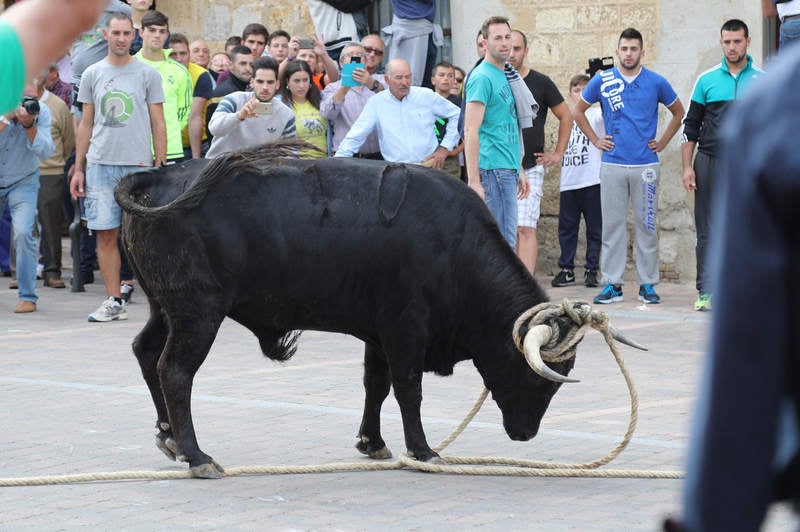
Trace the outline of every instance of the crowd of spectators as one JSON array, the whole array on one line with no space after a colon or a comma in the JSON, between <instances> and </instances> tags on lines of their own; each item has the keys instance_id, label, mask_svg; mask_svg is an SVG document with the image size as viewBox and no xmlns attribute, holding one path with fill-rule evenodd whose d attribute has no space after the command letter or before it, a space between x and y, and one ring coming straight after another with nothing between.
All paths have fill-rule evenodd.
<instances>
[{"instance_id":1,"label":"crowd of spectators","mask_svg":"<svg viewBox=\"0 0 800 532\"><path fill-rule=\"evenodd\" d=\"M622 269L625 263L627 198L608 189L610 181L645 179L644 195L632 196L635 211L647 213L636 227L636 252L641 300L657 304L658 260L654 201L658 179L658 153L678 130L684 108L667 81L642 67L643 45L641 34L629 27L620 39L619 66L607 71L605 82L638 87L651 78L657 81L647 96L667 106L674 116L660 140L645 139L645 151L620 156L627 135L613 137L622 127L636 130L644 122L654 138L658 114L626 117L600 94L590 79L574 78L570 85L571 107L549 77L526 66L528 37L499 16L486 21L476 37L477 63L469 70L436 59L441 42L429 2L393 2L394 18L380 33L371 32L359 18L350 37L323 38L324 34L294 35L283 29L272 30L254 21L226 40L223 50L212 50L201 35L170 33L168 16L154 9L153 0L111 1L93 28L82 35L64 58L40 75L36 95L59 120L48 129L57 153L42 153L38 214L42 239L38 273L47 287L63 288L59 243L55 235L72 216L68 192L81 201L85 192L76 188L75 174L92 190L87 165L129 166L110 151L104 160L94 159L108 136L97 132L103 127L124 127L135 113L125 92L81 95L83 73L124 53L159 75L161 96L145 99L154 114L125 135L142 136L151 147L151 160L132 162L136 165L172 164L196 158L215 158L225 153L286 138L300 138L316 148L302 151L300 157L355 157L425 165L442 170L474 188L495 215L502 233L533 275L537 259L537 228L545 169L554 164L562 165L561 210L559 214L560 270L551 283L556 287L574 283L574 257L580 216L585 217L588 243L584 277L586 286L606 285L595 303L622 301ZM84 284L94 282L94 272L111 254L107 249L98 258L96 237L105 230L88 226L81 238L81 263L74 268ZM119 251L120 276L104 273L109 298L120 307L129 301L136 282L123 253ZM0 228L0 271L10 275L14 265L8 258L8 214ZM549 110L559 122L556 145L546 149L544 129ZM316 23L323 25L328 2L308 2ZM163 124L166 141L163 162L153 137ZM127 19L132 30L111 31L110 20ZM92 121L80 134L85 105L91 105ZM72 120L65 120L55 98L71 111ZM600 170L606 173L604 195L600 196ZM603 224L601 213L613 212L612 224ZM66 217L58 216L59 190ZM24 295L35 304L37 298L28 287ZM118 289L108 284L107 278L122 280ZM95 311L89 321L107 321ZM124 319L124 312L116 312L109 320Z\"/></svg>"}]
</instances>

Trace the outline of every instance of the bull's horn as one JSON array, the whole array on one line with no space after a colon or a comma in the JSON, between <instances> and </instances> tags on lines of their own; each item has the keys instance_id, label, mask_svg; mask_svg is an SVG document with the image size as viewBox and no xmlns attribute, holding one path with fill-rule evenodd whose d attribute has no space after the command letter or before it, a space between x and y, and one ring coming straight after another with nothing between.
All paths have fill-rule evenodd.
<instances>
[{"instance_id":1,"label":"bull's horn","mask_svg":"<svg viewBox=\"0 0 800 532\"><path fill-rule=\"evenodd\" d=\"M649 350L644 346L635 341L631 340L625 336L618 330L612 326L609 326L609 332L612 337L617 341L631 347L645 351Z\"/></svg>"},{"instance_id":2,"label":"bull's horn","mask_svg":"<svg viewBox=\"0 0 800 532\"><path fill-rule=\"evenodd\" d=\"M537 325L528 331L523 342L523 347L525 358L533 370L539 375L544 378L555 382L566 383L572 383L579 382L579 380L568 378L556 372L546 365L541 357L540 348L549 341L551 334L551 330L549 326L545 325Z\"/></svg>"}]
</instances>

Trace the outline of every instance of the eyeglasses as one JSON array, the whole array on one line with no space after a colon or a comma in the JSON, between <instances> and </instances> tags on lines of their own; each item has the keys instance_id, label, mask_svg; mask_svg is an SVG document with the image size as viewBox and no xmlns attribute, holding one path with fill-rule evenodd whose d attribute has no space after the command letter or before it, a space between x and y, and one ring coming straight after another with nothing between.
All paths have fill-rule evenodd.
<instances>
[{"instance_id":1,"label":"eyeglasses","mask_svg":"<svg viewBox=\"0 0 800 532\"><path fill-rule=\"evenodd\" d=\"M366 46L363 47L365 53L369 54L373 54L380 57L384 54L383 50L378 49Z\"/></svg>"}]
</instances>

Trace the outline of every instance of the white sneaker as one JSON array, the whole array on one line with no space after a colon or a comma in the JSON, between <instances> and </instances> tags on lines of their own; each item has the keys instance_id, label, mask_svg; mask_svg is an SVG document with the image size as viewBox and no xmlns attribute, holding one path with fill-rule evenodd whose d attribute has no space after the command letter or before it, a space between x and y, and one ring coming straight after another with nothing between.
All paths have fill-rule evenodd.
<instances>
[{"instance_id":1,"label":"white sneaker","mask_svg":"<svg viewBox=\"0 0 800 532\"><path fill-rule=\"evenodd\" d=\"M125 307L119 303L115 301L113 297L110 297L104 301L98 309L88 316L88 322L107 322L117 320L127 320L127 315Z\"/></svg>"}]
</instances>

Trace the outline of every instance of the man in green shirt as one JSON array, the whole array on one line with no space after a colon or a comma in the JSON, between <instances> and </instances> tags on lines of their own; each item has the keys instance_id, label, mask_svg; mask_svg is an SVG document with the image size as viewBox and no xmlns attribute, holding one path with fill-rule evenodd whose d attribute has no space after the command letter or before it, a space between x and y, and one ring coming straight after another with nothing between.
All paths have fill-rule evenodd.
<instances>
[{"instance_id":1,"label":"man in green shirt","mask_svg":"<svg viewBox=\"0 0 800 532\"><path fill-rule=\"evenodd\" d=\"M167 131L167 160L181 160L184 156L181 132L188 122L192 99L192 81L188 70L179 62L169 58L171 50L162 48L169 34L168 18L160 12L152 10L146 13L142 19L142 28L141 33L143 41L142 48L135 56L139 60L156 69L161 76L164 95L164 115Z\"/></svg>"}]
</instances>

